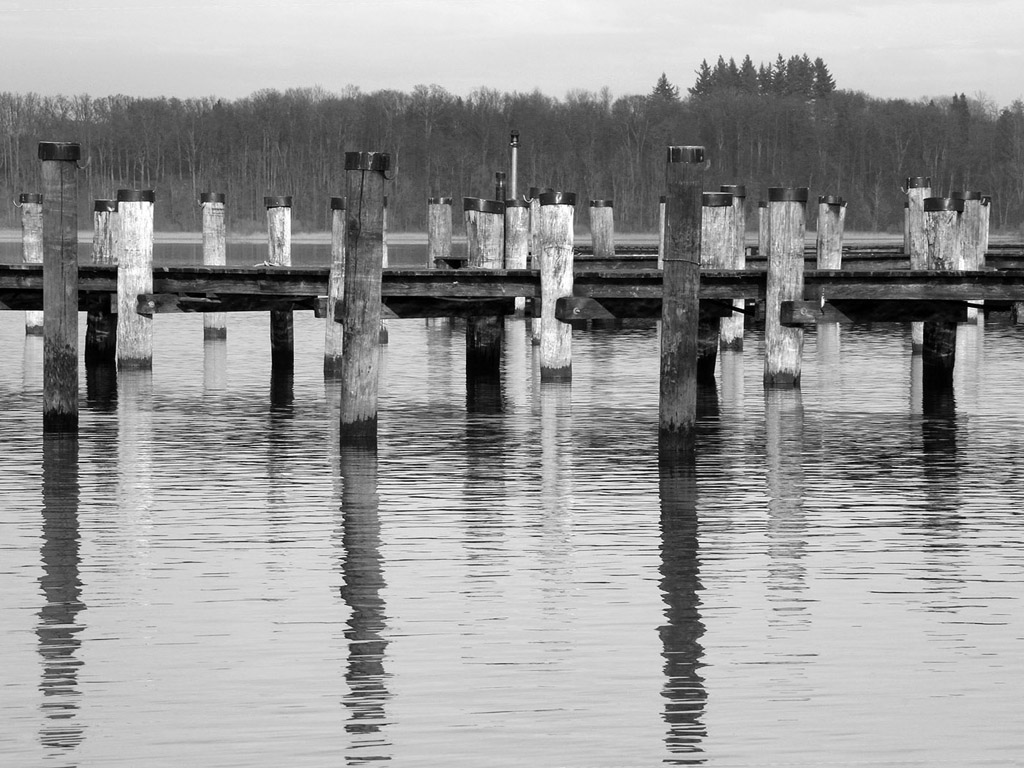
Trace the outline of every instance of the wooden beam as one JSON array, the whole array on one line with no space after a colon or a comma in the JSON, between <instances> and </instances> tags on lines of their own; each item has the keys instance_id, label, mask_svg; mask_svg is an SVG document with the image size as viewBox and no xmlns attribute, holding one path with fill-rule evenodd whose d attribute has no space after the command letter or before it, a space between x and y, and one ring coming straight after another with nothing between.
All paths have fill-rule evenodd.
<instances>
[{"instance_id":1,"label":"wooden beam","mask_svg":"<svg viewBox=\"0 0 1024 768\"><path fill-rule=\"evenodd\" d=\"M781 305L781 325L796 327L821 323L913 322L917 321L940 322L967 322L967 306L965 302L956 301L892 300L837 300L833 301L784 301Z\"/></svg>"},{"instance_id":2,"label":"wooden beam","mask_svg":"<svg viewBox=\"0 0 1024 768\"><path fill-rule=\"evenodd\" d=\"M556 319L565 322L585 320L638 319L660 319L662 310L661 298L598 298L573 296L560 298L556 305ZM716 299L700 300L700 319L709 320L732 316L734 307L729 303Z\"/></svg>"}]
</instances>

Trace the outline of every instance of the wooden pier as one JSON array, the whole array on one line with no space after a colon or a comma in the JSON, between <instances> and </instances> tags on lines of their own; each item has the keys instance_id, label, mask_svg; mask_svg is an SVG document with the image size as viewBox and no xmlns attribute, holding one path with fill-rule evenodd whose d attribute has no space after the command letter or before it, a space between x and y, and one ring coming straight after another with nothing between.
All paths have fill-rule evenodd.
<instances>
[{"instance_id":1,"label":"wooden pier","mask_svg":"<svg viewBox=\"0 0 1024 768\"><path fill-rule=\"evenodd\" d=\"M542 381L571 381L571 323L596 320L659 319L662 323L660 443L669 453L692 454L696 396L702 369L713 376L719 319L744 317L765 322L765 388L799 387L803 327L814 324L860 322L923 322L922 353L932 386L951 386L952 353L948 334L974 310L1004 308L1024 302L1024 256L1019 249L984 248L988 233L975 224L968 239L960 222L968 200L983 214L984 197L972 192L922 201L927 270L918 268L920 239L911 234L904 248L842 249L841 198L821 196L819 222L826 226L810 249L805 242L807 188L772 188L762 209L763 236L757 248L743 249L736 221L743 221L744 187L732 184L715 193L702 193L704 152L702 147L669 147L663 242L646 252L614 247L609 201L591 201L603 232L592 255L573 248L574 194L532 188L529 199L500 202L466 198L467 227L471 235L471 268L451 258L451 198L430 198L431 252L439 268L385 268L385 188L389 155L363 152L346 154L346 196L330 200L334 218L331 265L293 268L287 254L289 197L267 197L270 258L260 267L231 267L223 265L223 235L203 239L216 243L217 254L200 266L152 266L151 191L119 191L119 258L94 258L94 264L77 264L77 218L68 202L52 205L53 196L73 191L77 144L40 144L45 179L43 219L44 262L0 265L0 309L38 311L55 318L45 339L59 359L46 379L44 430L61 432L77 430L77 342L74 319L78 311L119 314L117 366L150 365L152 318L163 313L198 312L220 318L220 313L270 312L283 328L270 339L276 371L291 371L290 312L311 311L326 319L325 374L342 379L342 443L373 447L377 441L377 351L383 319L468 317L467 352L488 363L466 367L492 372L490 348L501 351L501 332L480 334L498 318L524 312L538 319ZM200 202L223 219L224 196L206 192ZM122 338L144 340L128 350ZM526 241L534 244L524 269ZM502 254L510 246L516 253L509 262ZM698 325L705 328L703 348L698 338ZM222 318L213 337L224 337ZM137 325L146 333L126 333ZM971 258L961 255L967 241Z\"/></svg>"}]
</instances>

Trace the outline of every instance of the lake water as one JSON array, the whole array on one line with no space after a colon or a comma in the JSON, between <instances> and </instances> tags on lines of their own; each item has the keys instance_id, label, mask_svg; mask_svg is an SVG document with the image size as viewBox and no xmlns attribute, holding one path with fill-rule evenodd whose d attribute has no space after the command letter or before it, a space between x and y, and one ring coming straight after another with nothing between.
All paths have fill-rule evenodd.
<instances>
[{"instance_id":1,"label":"lake water","mask_svg":"<svg viewBox=\"0 0 1024 768\"><path fill-rule=\"evenodd\" d=\"M696 466L658 466L658 335L655 326L574 332L572 386L540 384L538 360L523 321L509 320L501 384L467 398L462 327L420 320L392 321L382 368L379 448L376 455L338 450L338 387L322 378L323 321L296 313L296 369L291 382L271 381L267 315L231 314L227 342L203 342L200 315L159 315L152 374L119 375L115 391L83 370L79 439L42 439L42 342L24 336L22 313L0 313L0 511L0 764L7 766L305 766L391 764L399 766L1010 766L1024 761L1024 397L1024 338L1002 315L960 329L954 398L924 398L907 327L884 325L807 332L802 391L763 393L762 339L748 331L745 351L723 356L716 389L702 393Z\"/></svg>"}]
</instances>

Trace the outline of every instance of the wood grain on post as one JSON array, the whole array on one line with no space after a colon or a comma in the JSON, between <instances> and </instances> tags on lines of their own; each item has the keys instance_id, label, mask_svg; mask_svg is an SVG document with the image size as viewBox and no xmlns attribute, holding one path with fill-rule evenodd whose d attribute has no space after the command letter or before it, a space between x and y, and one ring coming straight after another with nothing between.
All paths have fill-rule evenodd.
<instances>
[{"instance_id":1,"label":"wood grain on post","mask_svg":"<svg viewBox=\"0 0 1024 768\"><path fill-rule=\"evenodd\" d=\"M77 165L80 155L80 147L78 143L39 142L37 155L41 161L42 196L43 288L44 321L43 338L43 433L78 433L78 224L77 201L78 194Z\"/></svg>"},{"instance_id":2,"label":"wood grain on post","mask_svg":"<svg viewBox=\"0 0 1024 768\"><path fill-rule=\"evenodd\" d=\"M328 297L326 309L325 333L324 375L329 378L339 377L341 373L343 354L344 333L342 324L336 320L336 311L344 296L345 258L345 238L346 202L344 197L331 197L330 204L332 215L331 260L328 284Z\"/></svg>"},{"instance_id":3,"label":"wood grain on post","mask_svg":"<svg viewBox=\"0 0 1024 768\"><path fill-rule=\"evenodd\" d=\"M452 197L433 197L428 199L427 234L428 247L427 264L428 268L436 268L446 264L452 255Z\"/></svg>"},{"instance_id":4,"label":"wood grain on post","mask_svg":"<svg viewBox=\"0 0 1024 768\"><path fill-rule=\"evenodd\" d=\"M907 196L906 219L907 240L910 270L927 270L928 258L928 244L925 232L923 203L925 199L931 197L931 177L907 177L905 185L905 191ZM923 349L923 323L914 321L911 325L912 354L921 354Z\"/></svg>"},{"instance_id":5,"label":"wood grain on post","mask_svg":"<svg viewBox=\"0 0 1024 768\"><path fill-rule=\"evenodd\" d=\"M153 232L155 193L151 190L122 190L117 191L117 203L120 232L118 239L118 291L117 314L117 366L123 369L147 370L152 368L153 346L153 316L137 313L138 295L153 293Z\"/></svg>"},{"instance_id":6,"label":"wood grain on post","mask_svg":"<svg viewBox=\"0 0 1024 768\"><path fill-rule=\"evenodd\" d=\"M226 265L226 227L225 214L226 196L222 193L205 192L200 195L200 203L202 211L202 252L204 265L222 266ZM227 337L227 328L226 313L220 312L204 313L204 339L221 339Z\"/></svg>"},{"instance_id":7,"label":"wood grain on post","mask_svg":"<svg viewBox=\"0 0 1024 768\"><path fill-rule=\"evenodd\" d=\"M571 326L556 319L555 308L558 298L573 295L573 262L575 193L550 191L540 195L541 288L540 353L541 381L570 381L572 376Z\"/></svg>"},{"instance_id":8,"label":"wood grain on post","mask_svg":"<svg viewBox=\"0 0 1024 768\"><path fill-rule=\"evenodd\" d=\"M770 247L769 226L769 209L767 201L759 201L758 206L758 253L760 257L766 260L769 256Z\"/></svg>"},{"instance_id":9,"label":"wood grain on post","mask_svg":"<svg viewBox=\"0 0 1024 768\"><path fill-rule=\"evenodd\" d=\"M615 255L614 214L613 200L607 199L590 200L590 226L592 238L593 257L603 259L612 259Z\"/></svg>"},{"instance_id":10,"label":"wood grain on post","mask_svg":"<svg viewBox=\"0 0 1024 768\"><path fill-rule=\"evenodd\" d=\"M345 157L346 183L346 222L343 327L344 332L340 406L340 441L343 446L360 446L376 449L379 357L380 353L381 289L383 262L383 222L385 174L390 166L390 155L378 152L346 152Z\"/></svg>"},{"instance_id":11,"label":"wood grain on post","mask_svg":"<svg viewBox=\"0 0 1024 768\"><path fill-rule=\"evenodd\" d=\"M745 206L746 190L744 185L720 185L720 191L732 195L733 203L734 235L730 244L731 256L724 268L739 270L745 269L746 205ZM733 299L733 305L735 309L731 317L720 319L719 329L720 345L721 350L741 351L743 347L743 338L745 323L744 317L745 299Z\"/></svg>"},{"instance_id":12,"label":"wood grain on post","mask_svg":"<svg viewBox=\"0 0 1024 768\"><path fill-rule=\"evenodd\" d=\"M87 322L84 359L87 365L116 364L117 316L112 312L111 294L95 295L90 299L87 310ZM117 217L117 200L94 200L93 223L92 264L100 265L115 265L117 261L117 234L120 228L120 223Z\"/></svg>"},{"instance_id":13,"label":"wood grain on post","mask_svg":"<svg viewBox=\"0 0 1024 768\"><path fill-rule=\"evenodd\" d=\"M927 269L951 271L959 269L963 251L962 244L962 216L964 204L963 199L930 197L923 200L924 228L928 250ZM955 362L957 327L955 322L925 322L923 328L922 367L922 381L924 386L952 387Z\"/></svg>"},{"instance_id":14,"label":"wood grain on post","mask_svg":"<svg viewBox=\"0 0 1024 768\"><path fill-rule=\"evenodd\" d=\"M510 198L505 201L505 269L526 269L528 265L529 247L529 228L530 204L521 198ZM525 309L525 297L516 297L515 302L516 315L521 317Z\"/></svg>"},{"instance_id":15,"label":"wood grain on post","mask_svg":"<svg viewBox=\"0 0 1024 768\"><path fill-rule=\"evenodd\" d=\"M467 267L475 269L503 269L503 262L505 209L502 201L466 197L464 201L467 243ZM492 378L498 375L500 367L503 327L503 317L469 317L466 322L466 370L467 380L479 377Z\"/></svg>"},{"instance_id":16,"label":"wood grain on post","mask_svg":"<svg viewBox=\"0 0 1024 768\"><path fill-rule=\"evenodd\" d=\"M23 261L26 263L43 264L43 195L38 193L20 193L18 204L21 210L22 241ZM30 335L43 335L43 312L33 310L25 312L25 334Z\"/></svg>"},{"instance_id":17,"label":"wood grain on post","mask_svg":"<svg viewBox=\"0 0 1024 768\"><path fill-rule=\"evenodd\" d=\"M846 205L846 201L836 196L820 196L818 200L818 211L816 236L817 270L838 270L842 268L842 251Z\"/></svg>"},{"instance_id":18,"label":"wood grain on post","mask_svg":"<svg viewBox=\"0 0 1024 768\"><path fill-rule=\"evenodd\" d=\"M291 267L291 196L268 196L263 199L266 210L268 237L268 255L267 262L269 266ZM294 369L294 332L292 311L284 310L271 310L270 317L271 370L283 373Z\"/></svg>"},{"instance_id":19,"label":"wood grain on post","mask_svg":"<svg viewBox=\"0 0 1024 768\"><path fill-rule=\"evenodd\" d=\"M723 192L707 192L702 194L700 268L706 270L730 269L735 255L735 214L732 194ZM719 319L713 318L698 322L697 377L698 383L713 383L715 378L715 368L719 343Z\"/></svg>"},{"instance_id":20,"label":"wood grain on post","mask_svg":"<svg viewBox=\"0 0 1024 768\"><path fill-rule=\"evenodd\" d=\"M806 223L807 188L777 188L769 188L769 249L765 307L765 349L764 386L768 389L798 388L800 384L803 332L801 328L781 326L780 307L782 301L803 299L804 272L804 246Z\"/></svg>"},{"instance_id":21,"label":"wood grain on post","mask_svg":"<svg viewBox=\"0 0 1024 768\"><path fill-rule=\"evenodd\" d=\"M667 152L665 209L662 318L660 361L659 408L659 450L663 453L693 454L695 442L697 390L697 334L699 306L702 194L705 158L703 146L669 146Z\"/></svg>"},{"instance_id":22,"label":"wood grain on post","mask_svg":"<svg viewBox=\"0 0 1024 768\"><path fill-rule=\"evenodd\" d=\"M980 192L970 191L950 192L950 197L961 199L964 203L961 221L962 243L962 251L959 269L974 271L983 270L985 258L985 245L983 196ZM967 323L977 324L978 308L970 305L967 309ZM983 300L974 300L972 304L981 304Z\"/></svg>"}]
</instances>

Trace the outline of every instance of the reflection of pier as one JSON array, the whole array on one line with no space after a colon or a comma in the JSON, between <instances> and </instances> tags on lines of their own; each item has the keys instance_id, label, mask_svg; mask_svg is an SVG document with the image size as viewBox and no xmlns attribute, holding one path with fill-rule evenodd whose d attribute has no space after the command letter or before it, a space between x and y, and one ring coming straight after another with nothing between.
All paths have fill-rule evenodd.
<instances>
[{"instance_id":1,"label":"reflection of pier","mask_svg":"<svg viewBox=\"0 0 1024 768\"><path fill-rule=\"evenodd\" d=\"M82 740L83 728L76 722L78 687L78 672L83 662L75 656L80 648L78 615L85 607L81 600L78 509L79 497L78 441L74 438L46 437L43 442L42 483L43 515L41 557L43 569L40 585L45 602L39 613L37 632L43 669L40 689L43 695L42 708L47 720L40 734L41 745L50 750L71 750Z\"/></svg>"},{"instance_id":2,"label":"reflection of pier","mask_svg":"<svg viewBox=\"0 0 1024 768\"><path fill-rule=\"evenodd\" d=\"M703 764L702 743L707 734L704 718L707 696L700 670L704 650L700 641L705 631L700 612L700 592L703 588L700 581L696 470L692 464L662 461L660 469L661 523L661 587L665 604L665 624L659 628L663 649L665 680L663 695L665 699L664 717L668 731L665 740L669 755L665 762L677 765Z\"/></svg>"},{"instance_id":3,"label":"reflection of pier","mask_svg":"<svg viewBox=\"0 0 1024 768\"><path fill-rule=\"evenodd\" d=\"M381 537L377 488L377 457L375 452L343 447L338 461L342 484L341 513L342 517L341 542L345 555L342 567L343 584L339 593L351 612L345 633L349 645L348 668L346 676L350 692L343 699L349 715L345 728L354 737L346 763L354 765L391 759L385 750L389 745L383 730L387 722L385 705L389 697L384 666L384 658L387 646L385 604L381 594L385 587L380 549Z\"/></svg>"}]
</instances>

